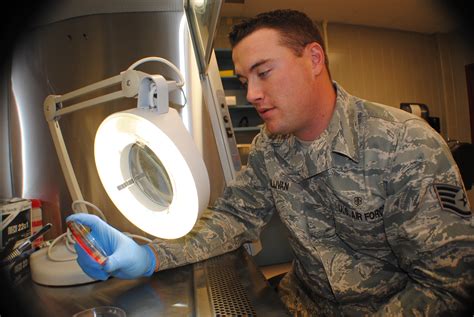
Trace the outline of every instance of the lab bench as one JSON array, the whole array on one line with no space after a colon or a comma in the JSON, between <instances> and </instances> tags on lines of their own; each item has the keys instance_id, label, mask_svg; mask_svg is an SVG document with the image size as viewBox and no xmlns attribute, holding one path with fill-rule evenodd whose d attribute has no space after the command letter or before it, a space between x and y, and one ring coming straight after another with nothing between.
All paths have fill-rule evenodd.
<instances>
[{"instance_id":1,"label":"lab bench","mask_svg":"<svg viewBox=\"0 0 474 317\"><path fill-rule=\"evenodd\" d=\"M150 277L131 280L123 280L115 278L83 285L63 287L53 287L39 285L30 280L26 280L15 288L22 295L22 300L28 302L28 306L34 316L70 316L88 308L103 306L114 306L123 309L128 317L137 316L143 317L150 316L207 316L288 316L287 311L279 299L277 293L267 282L252 258L244 249L240 248L232 252L197 263L163 271L154 274Z\"/></svg>"}]
</instances>

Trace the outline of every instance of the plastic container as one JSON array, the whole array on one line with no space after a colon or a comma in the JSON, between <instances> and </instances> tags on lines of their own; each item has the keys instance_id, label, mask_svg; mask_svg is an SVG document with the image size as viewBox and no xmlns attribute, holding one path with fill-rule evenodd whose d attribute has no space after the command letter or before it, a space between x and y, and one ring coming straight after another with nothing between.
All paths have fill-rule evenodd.
<instances>
[{"instance_id":1,"label":"plastic container","mask_svg":"<svg viewBox=\"0 0 474 317\"><path fill-rule=\"evenodd\" d=\"M71 232L74 239L85 252L95 261L101 265L104 265L107 259L106 253L103 249L97 242L91 234L90 229L78 222L68 221L67 225Z\"/></svg>"}]
</instances>

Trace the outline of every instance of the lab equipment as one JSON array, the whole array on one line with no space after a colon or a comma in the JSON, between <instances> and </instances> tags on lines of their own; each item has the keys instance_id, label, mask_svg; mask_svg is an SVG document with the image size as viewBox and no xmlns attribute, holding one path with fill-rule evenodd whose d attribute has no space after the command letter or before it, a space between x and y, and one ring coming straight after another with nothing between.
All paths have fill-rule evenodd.
<instances>
[{"instance_id":1,"label":"lab equipment","mask_svg":"<svg viewBox=\"0 0 474 317\"><path fill-rule=\"evenodd\" d=\"M119 98L137 98L137 108L112 114L103 121L97 131L94 147L95 162L100 179L108 195L119 210L128 220L139 228L154 236L167 239L179 238L190 231L209 201L210 187L206 166L198 149L175 109L169 107L169 93L184 86L184 79L178 68L167 60L159 57L146 57L134 63L119 75L62 95L50 95L45 99L44 106L45 113L69 191L74 200L83 200L82 195L62 135L58 121L63 115ZM150 75L134 69L145 62L160 62L170 67L179 77L178 81L166 80L162 75ZM94 93L103 88L113 86L120 83L121 90L66 106L66 102ZM157 171L159 177L154 177Z\"/></svg>"},{"instance_id":2,"label":"lab equipment","mask_svg":"<svg viewBox=\"0 0 474 317\"><path fill-rule=\"evenodd\" d=\"M102 248L96 241L87 227L78 222L72 221L68 221L67 225L73 236L76 243L94 260L101 265L104 265L107 258L106 252Z\"/></svg>"}]
</instances>

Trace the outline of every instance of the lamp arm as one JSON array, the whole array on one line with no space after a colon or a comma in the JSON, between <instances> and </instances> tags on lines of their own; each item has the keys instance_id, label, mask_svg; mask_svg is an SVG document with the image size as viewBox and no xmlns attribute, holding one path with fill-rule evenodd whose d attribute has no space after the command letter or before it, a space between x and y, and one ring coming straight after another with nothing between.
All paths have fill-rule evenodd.
<instances>
[{"instance_id":1,"label":"lamp arm","mask_svg":"<svg viewBox=\"0 0 474 317\"><path fill-rule=\"evenodd\" d=\"M48 126L52 136L53 141L58 157L59 161L66 183L69 192L73 201L82 201L84 200L68 153L61 130L59 124L58 120L48 121ZM82 204L78 204L77 211L87 212L86 206Z\"/></svg>"},{"instance_id":2,"label":"lamp arm","mask_svg":"<svg viewBox=\"0 0 474 317\"><path fill-rule=\"evenodd\" d=\"M150 75L133 69L129 69L115 76L81 88L62 95L51 95L47 96L44 102L44 112L58 157L62 171L66 180L66 184L73 200L84 201L65 143L59 123L61 116L86 108L117 99L126 97L133 98L138 96L138 108L156 108L159 113L163 113L168 112L168 92L178 88L183 85L174 81L166 81L162 75ZM86 95L98 90L118 84L121 83L121 89L117 91L64 107L62 103L72 99ZM79 204L78 211L87 212L86 204Z\"/></svg>"}]
</instances>

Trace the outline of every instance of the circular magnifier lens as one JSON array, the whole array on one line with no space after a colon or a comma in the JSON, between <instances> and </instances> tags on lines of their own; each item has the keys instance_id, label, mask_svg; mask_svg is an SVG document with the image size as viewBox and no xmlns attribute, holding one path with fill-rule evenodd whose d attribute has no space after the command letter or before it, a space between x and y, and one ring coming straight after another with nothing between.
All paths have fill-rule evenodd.
<instances>
[{"instance_id":1,"label":"circular magnifier lens","mask_svg":"<svg viewBox=\"0 0 474 317\"><path fill-rule=\"evenodd\" d=\"M140 143L136 143L131 146L129 154L129 167L134 184L152 201L157 204L166 208L171 204L173 196L173 191L170 178L162 163L149 147Z\"/></svg>"}]
</instances>

